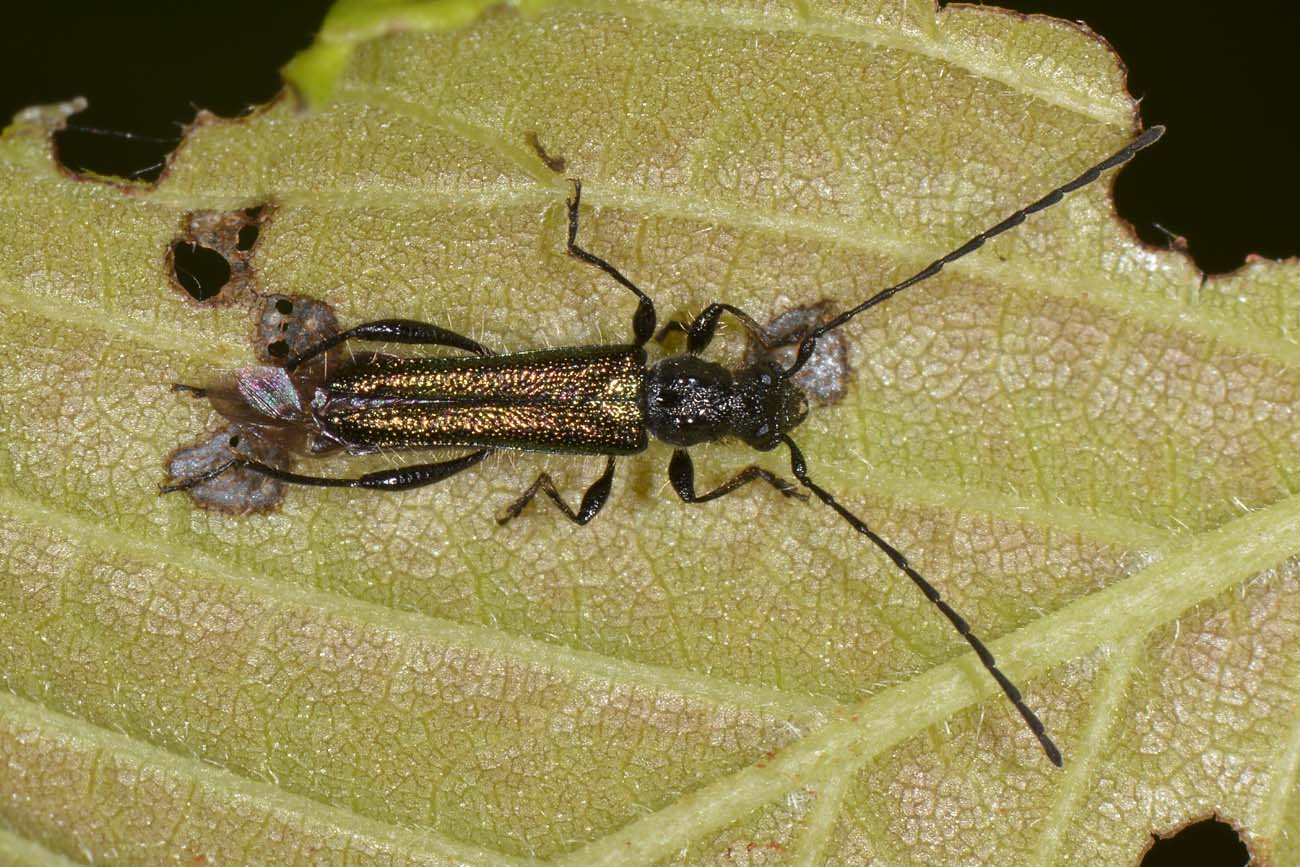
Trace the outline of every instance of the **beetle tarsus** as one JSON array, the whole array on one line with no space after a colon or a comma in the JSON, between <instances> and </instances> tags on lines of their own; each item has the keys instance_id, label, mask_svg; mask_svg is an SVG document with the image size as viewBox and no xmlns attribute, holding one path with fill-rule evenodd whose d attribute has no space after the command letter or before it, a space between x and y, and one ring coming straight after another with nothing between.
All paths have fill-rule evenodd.
<instances>
[{"instance_id":1,"label":"beetle tarsus","mask_svg":"<svg viewBox=\"0 0 1300 867\"><path fill-rule=\"evenodd\" d=\"M565 517L577 525L583 526L590 522L603 508L611 491L615 464L613 456L608 458L604 472L586 491L576 512L565 502L555 487L553 481L547 473L542 472L522 495L513 502L496 518L498 525L504 525L515 519L539 492L543 493L549 498Z\"/></svg>"}]
</instances>

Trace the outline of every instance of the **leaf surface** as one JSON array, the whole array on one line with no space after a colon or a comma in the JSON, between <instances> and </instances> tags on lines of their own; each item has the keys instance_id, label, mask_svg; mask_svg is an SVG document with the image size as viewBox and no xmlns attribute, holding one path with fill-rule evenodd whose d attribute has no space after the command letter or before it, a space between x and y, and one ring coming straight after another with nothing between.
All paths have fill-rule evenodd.
<instances>
[{"instance_id":1,"label":"leaf surface","mask_svg":"<svg viewBox=\"0 0 1300 867\"><path fill-rule=\"evenodd\" d=\"M851 373L845 401L817 409L796 434L814 477L896 544L976 626L1064 750L1066 769L1056 771L957 636L902 575L825 509L754 488L696 508L678 503L666 483L667 448L620 462L614 497L595 523L576 529L541 501L504 529L491 518L545 468L574 503L601 463L539 455L503 456L432 488L392 495L296 489L270 514L228 515L156 493L169 452L219 425L210 408L169 390L254 361L254 294L297 293L328 301L344 324L391 316L430 320L505 351L629 339L633 305L627 292L562 253L565 184L525 144L531 132L586 185L583 242L652 293L663 321L725 299L760 319L826 299L841 310L920 267L1125 143L1136 126L1118 62L1094 36L1058 21L925 3L626 2L484 5L342 3L288 73L314 108L283 99L237 121L200 118L156 188L66 176L52 159L47 134L64 110L31 110L0 141L0 677L0 853L30 862L561 864L1050 864L1135 862L1151 835L1215 812L1240 826L1257 855L1297 858L1300 483L1298 267L1261 261L1207 281L1180 254L1143 247L1112 212L1106 183L1095 185L845 328ZM197 305L169 284L168 249L192 214L267 209L237 303ZM720 482L755 456L732 445L694 449L701 487ZM303 472L354 473L404 457L299 462ZM726 330L709 354L735 360L740 337ZM779 451L760 463L788 475Z\"/></svg>"}]
</instances>

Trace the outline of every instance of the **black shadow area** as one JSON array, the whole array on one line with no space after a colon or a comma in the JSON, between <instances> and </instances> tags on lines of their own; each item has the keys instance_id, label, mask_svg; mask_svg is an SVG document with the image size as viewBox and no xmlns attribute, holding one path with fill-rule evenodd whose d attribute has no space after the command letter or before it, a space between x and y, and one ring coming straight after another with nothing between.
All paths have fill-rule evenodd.
<instances>
[{"instance_id":1,"label":"black shadow area","mask_svg":"<svg viewBox=\"0 0 1300 867\"><path fill-rule=\"evenodd\" d=\"M1300 30L1300 4L1266 0L1240 0L1230 3L1200 3L1183 0L1008 0L993 5L1084 22L1108 40L1128 67L1130 92L1141 99L1144 122L1168 126L1167 136L1123 171L1115 189L1119 208L1148 242L1164 246L1169 240L1154 224L1186 238L1195 261L1208 273L1234 270L1251 252L1273 258L1300 257L1300 232L1295 208L1300 199L1300 139L1297 135L1296 90L1300 83L1294 39Z\"/></svg>"},{"instance_id":2,"label":"black shadow area","mask_svg":"<svg viewBox=\"0 0 1300 867\"><path fill-rule=\"evenodd\" d=\"M67 132L58 137L60 157L70 168L125 176L149 177L178 140L181 130L201 107L223 116L236 116L276 95L281 86L279 70L297 51L309 45L330 3L320 0L284 4L233 0L218 3L74 2L62 3L16 3L5 7L5 24L0 30L0 126L24 107L84 96L90 101L88 110L76 116L72 124L134 134L135 139Z\"/></svg>"}]
</instances>

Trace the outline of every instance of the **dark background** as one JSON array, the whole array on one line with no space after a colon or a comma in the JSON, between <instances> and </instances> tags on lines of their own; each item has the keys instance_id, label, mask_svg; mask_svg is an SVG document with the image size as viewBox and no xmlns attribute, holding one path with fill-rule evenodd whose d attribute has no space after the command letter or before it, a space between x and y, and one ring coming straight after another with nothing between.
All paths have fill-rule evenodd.
<instances>
[{"instance_id":1,"label":"dark background","mask_svg":"<svg viewBox=\"0 0 1300 867\"><path fill-rule=\"evenodd\" d=\"M1234 269L1251 253L1275 258L1300 256L1300 136L1296 135L1300 101L1300 4L1268 0L1180 0L1012 0L998 5L1085 22L1109 41L1129 68L1129 91L1141 99L1144 122L1168 126L1166 137L1121 174L1116 193L1120 211L1136 224L1140 235L1154 243L1165 243L1154 223L1188 239L1190 251L1202 269L1215 274Z\"/></svg>"},{"instance_id":2,"label":"dark background","mask_svg":"<svg viewBox=\"0 0 1300 867\"><path fill-rule=\"evenodd\" d=\"M1247 0L1224 4L1183 0L1007 0L999 5L1085 22L1108 39L1129 66L1129 90L1143 99L1143 118L1170 128L1165 138L1122 173L1116 190L1121 210L1153 244L1169 242L1155 224L1186 238L1198 263L1209 272L1231 271L1251 252L1271 257L1300 257L1300 139L1296 133L1300 63L1294 41L1300 31L1300 11L1282 2ZM220 3L66 2L6 11L6 26L0 29L0 124L22 107L86 95L91 107L73 123L164 139L157 142L68 134L59 143L65 162L124 175L155 165L199 107L232 116L270 98L280 87L278 68L309 42L329 4L320 0L287 4L225 0ZM1245 852L1230 847L1232 833L1207 829L1210 835L1165 863L1242 865Z\"/></svg>"}]
</instances>

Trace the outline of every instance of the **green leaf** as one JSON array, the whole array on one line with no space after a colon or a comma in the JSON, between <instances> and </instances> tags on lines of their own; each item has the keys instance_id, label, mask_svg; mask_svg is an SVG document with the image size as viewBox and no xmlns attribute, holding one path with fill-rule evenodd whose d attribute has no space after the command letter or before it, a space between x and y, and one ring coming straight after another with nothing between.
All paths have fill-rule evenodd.
<instances>
[{"instance_id":1,"label":"green leaf","mask_svg":"<svg viewBox=\"0 0 1300 867\"><path fill-rule=\"evenodd\" d=\"M565 184L526 145L530 131L585 184L583 241L651 292L665 321L725 299L760 319L828 298L840 310L913 271L1125 143L1137 126L1118 62L1093 34L1061 22L957 5L627 1L484 9L478 4L343 4L288 74L315 107L307 112L286 97L238 121L201 116L156 187L69 176L54 163L47 135L73 105L20 114L0 142L0 677L0 854L15 861L141 863L788 864L1133 863L1154 833L1215 813L1237 823L1257 856L1296 860L1300 658L1300 442L1294 413L1300 386L1300 267L1261 261L1206 281L1181 253L1145 248L1112 212L1106 184L1096 184L845 328L851 372L845 401L816 409L796 435L815 477L901 549L976 626L1065 752L1057 771L956 634L896 569L826 509L752 489L689 508L666 487L666 447L621 462L612 502L588 528L573 527L543 502L503 529L491 517L545 468L573 503L601 462L540 455L503 456L437 486L392 496L295 488L273 513L230 515L157 493L168 453L220 425L211 409L169 390L251 362L258 296L280 292L324 299L346 324L389 315L432 320L504 351L628 339L633 302L608 278L562 255ZM168 251L194 213L268 206L238 289L199 305L171 285ZM714 485L756 457L731 444L694 449L701 485ZM305 471L341 474L390 465L389 457L300 461ZM727 330L710 356L735 359L740 337ZM779 450L760 463L787 475Z\"/></svg>"}]
</instances>

